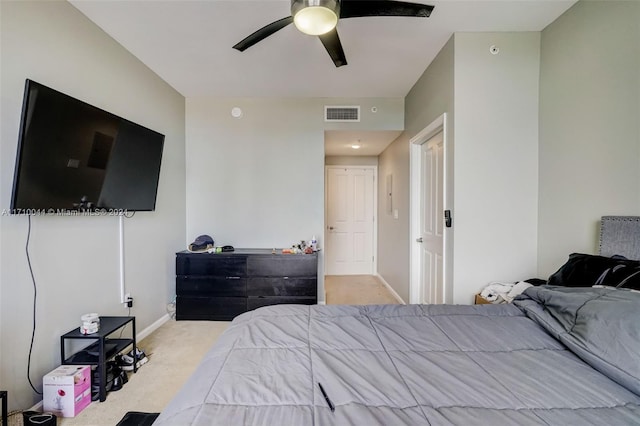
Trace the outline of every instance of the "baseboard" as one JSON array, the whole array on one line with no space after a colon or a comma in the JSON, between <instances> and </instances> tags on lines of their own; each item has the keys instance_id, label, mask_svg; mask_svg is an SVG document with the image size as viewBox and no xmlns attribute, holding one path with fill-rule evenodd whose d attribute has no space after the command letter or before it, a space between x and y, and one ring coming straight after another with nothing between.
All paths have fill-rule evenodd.
<instances>
[{"instance_id":1,"label":"baseboard","mask_svg":"<svg viewBox=\"0 0 640 426\"><path fill-rule=\"evenodd\" d=\"M377 278L381 280L381 281L391 293L396 300L401 304L405 304L406 306L406 303L397 293L390 285L380 274L376 273L375 275Z\"/></svg>"},{"instance_id":2,"label":"baseboard","mask_svg":"<svg viewBox=\"0 0 640 426\"><path fill-rule=\"evenodd\" d=\"M136 337L137 343L143 339L159 328L165 323L171 319L167 313L160 318L150 325L143 330L137 333Z\"/></svg>"},{"instance_id":3,"label":"baseboard","mask_svg":"<svg viewBox=\"0 0 640 426\"><path fill-rule=\"evenodd\" d=\"M318 301L317 304L320 305L326 305L326 301L322 300L323 301Z\"/></svg>"},{"instance_id":4,"label":"baseboard","mask_svg":"<svg viewBox=\"0 0 640 426\"><path fill-rule=\"evenodd\" d=\"M43 405L43 401L41 400L33 406L26 410L24 411L31 411L42 412Z\"/></svg>"}]
</instances>

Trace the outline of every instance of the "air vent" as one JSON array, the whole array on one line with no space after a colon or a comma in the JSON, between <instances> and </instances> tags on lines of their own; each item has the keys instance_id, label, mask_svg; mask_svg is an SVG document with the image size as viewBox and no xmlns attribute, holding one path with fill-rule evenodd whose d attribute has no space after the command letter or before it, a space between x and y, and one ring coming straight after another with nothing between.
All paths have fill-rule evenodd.
<instances>
[{"instance_id":1,"label":"air vent","mask_svg":"<svg viewBox=\"0 0 640 426\"><path fill-rule=\"evenodd\" d=\"M360 106L325 106L325 122L360 122Z\"/></svg>"}]
</instances>

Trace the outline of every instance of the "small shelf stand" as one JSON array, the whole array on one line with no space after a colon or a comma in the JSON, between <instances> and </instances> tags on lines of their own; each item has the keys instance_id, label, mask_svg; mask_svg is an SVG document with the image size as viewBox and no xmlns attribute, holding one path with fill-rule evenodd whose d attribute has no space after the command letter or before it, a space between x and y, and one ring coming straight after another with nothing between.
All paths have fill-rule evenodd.
<instances>
[{"instance_id":1,"label":"small shelf stand","mask_svg":"<svg viewBox=\"0 0 640 426\"><path fill-rule=\"evenodd\" d=\"M136 336L135 317L131 316L100 316L100 327L98 333L88 334L81 334L79 326L61 336L61 364L66 365L96 365L99 373L100 384L99 391L99 400L102 402L106 400L106 364L109 359L121 352L131 344L136 349ZM67 340L93 340L93 343L79 350L67 355ZM119 330L124 328L128 323L132 323L131 338L110 338L110 336ZM134 362L133 371L137 373L137 363Z\"/></svg>"}]
</instances>

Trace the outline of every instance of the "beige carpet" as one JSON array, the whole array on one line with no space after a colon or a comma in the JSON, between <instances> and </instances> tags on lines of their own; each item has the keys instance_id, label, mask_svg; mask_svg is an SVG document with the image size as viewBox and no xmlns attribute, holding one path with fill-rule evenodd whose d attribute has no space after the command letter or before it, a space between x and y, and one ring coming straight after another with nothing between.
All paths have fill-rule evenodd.
<instances>
[{"instance_id":1,"label":"beige carpet","mask_svg":"<svg viewBox=\"0 0 640 426\"><path fill-rule=\"evenodd\" d=\"M58 418L58 426L115 426L127 411L161 412L192 373L206 352L227 327L230 322L198 321L180 321L170 320L146 338L138 343L138 347L144 350L150 361L142 366L136 374L130 373L128 382L120 391L108 393L106 402L94 402L74 418ZM399 303L378 278L362 274L348 276L325 276L326 304L394 304ZM9 418L8 426L22 426L22 415L18 413Z\"/></svg>"},{"instance_id":2,"label":"beige carpet","mask_svg":"<svg viewBox=\"0 0 640 426\"><path fill-rule=\"evenodd\" d=\"M74 418L64 418L58 425L65 426L85 425L98 426L115 426L127 411L160 412L192 373L212 344L227 327L229 322L197 321L180 321L170 320L149 336L138 343L138 347L145 351L149 360L134 374L129 374L129 381L121 390L109 393L105 402L94 402Z\"/></svg>"},{"instance_id":3,"label":"beige carpet","mask_svg":"<svg viewBox=\"0 0 640 426\"><path fill-rule=\"evenodd\" d=\"M212 344L228 326L229 322L199 321L180 321L170 320L137 344L145 352L150 360L134 374L129 372L129 380L120 391L108 393L106 402L93 402L77 416L73 418L58 418L58 426L115 426L127 411L160 412L192 373ZM22 414L18 413L10 417L8 426L22 426Z\"/></svg>"},{"instance_id":4,"label":"beige carpet","mask_svg":"<svg viewBox=\"0 0 640 426\"><path fill-rule=\"evenodd\" d=\"M400 303L382 282L381 280L374 276L370 275L337 275L329 276L325 276L325 291L327 304L356 304L360 305L381 304L398 304Z\"/></svg>"}]
</instances>

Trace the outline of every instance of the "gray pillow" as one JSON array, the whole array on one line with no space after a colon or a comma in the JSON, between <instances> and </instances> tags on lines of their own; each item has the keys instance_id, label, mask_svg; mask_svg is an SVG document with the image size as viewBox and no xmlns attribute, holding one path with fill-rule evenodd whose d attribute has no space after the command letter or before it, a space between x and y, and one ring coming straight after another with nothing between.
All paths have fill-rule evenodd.
<instances>
[{"instance_id":1,"label":"gray pillow","mask_svg":"<svg viewBox=\"0 0 640 426\"><path fill-rule=\"evenodd\" d=\"M613 380L635 393L640 395L640 362L638 356L640 352L640 292L634 290L596 287L580 288L543 286L529 288L512 303L520 307L533 319L587 363Z\"/></svg>"}]
</instances>

